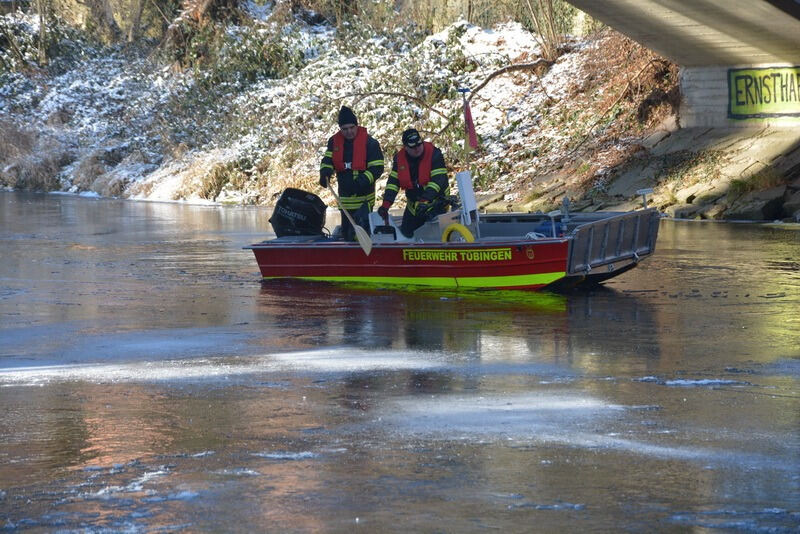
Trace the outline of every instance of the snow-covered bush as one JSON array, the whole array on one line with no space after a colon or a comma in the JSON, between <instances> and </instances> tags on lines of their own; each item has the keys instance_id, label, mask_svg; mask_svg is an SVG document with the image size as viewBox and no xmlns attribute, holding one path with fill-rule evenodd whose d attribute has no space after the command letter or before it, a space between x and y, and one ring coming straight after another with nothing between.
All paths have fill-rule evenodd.
<instances>
[{"instance_id":1,"label":"snow-covered bush","mask_svg":"<svg viewBox=\"0 0 800 534\"><path fill-rule=\"evenodd\" d=\"M318 191L318 167L327 138L337 130L336 115L341 105L349 105L383 148L387 171L377 182L379 195L403 129L413 126L442 150L451 172L470 166L480 193L506 192L504 200L527 202L526 209L545 209L565 192L547 181L565 175L591 185L598 172L629 152L619 140L622 126L638 120L652 123L669 110L670 87L657 62L631 48L631 43L569 41L559 57L545 68L524 68L542 55L537 39L520 23L507 23L484 29L461 20L432 35L404 16L385 17L388 2L374 1L377 15L366 25L350 14L343 14L334 26L293 0L260 5L248 2L225 24L212 20L175 39L183 48L163 47L161 56L130 48L79 46L82 56L66 54L78 67L57 71L52 65L45 71L0 74L0 122L5 117L36 132L27 146L0 148L5 167L1 175L5 185L158 199L270 204L286 186ZM461 87L472 88L471 104L481 148L465 154ZM643 70L641 92L627 91L627 69ZM28 156L47 144L52 143L54 158L44 161ZM25 19L28 47L35 47L35 20Z\"/></svg>"},{"instance_id":2,"label":"snow-covered bush","mask_svg":"<svg viewBox=\"0 0 800 534\"><path fill-rule=\"evenodd\" d=\"M0 16L0 74L21 71L19 70L44 67L38 64L39 58L39 48L40 28L38 16L17 11L12 13ZM96 44L83 33L56 17L50 17L46 20L45 47L48 72L52 74L60 73L75 66L76 62L95 56L98 52Z\"/></svg>"},{"instance_id":3,"label":"snow-covered bush","mask_svg":"<svg viewBox=\"0 0 800 534\"><path fill-rule=\"evenodd\" d=\"M232 83L242 87L266 78L281 78L301 67L304 61L303 51L287 46L279 33L256 27L236 27L228 30L219 48L213 67L206 80L211 83Z\"/></svg>"},{"instance_id":4,"label":"snow-covered bush","mask_svg":"<svg viewBox=\"0 0 800 534\"><path fill-rule=\"evenodd\" d=\"M38 19L22 16L17 13L13 13L8 15L0 16L0 72L14 72L30 65L36 65L38 58Z\"/></svg>"}]
</instances>

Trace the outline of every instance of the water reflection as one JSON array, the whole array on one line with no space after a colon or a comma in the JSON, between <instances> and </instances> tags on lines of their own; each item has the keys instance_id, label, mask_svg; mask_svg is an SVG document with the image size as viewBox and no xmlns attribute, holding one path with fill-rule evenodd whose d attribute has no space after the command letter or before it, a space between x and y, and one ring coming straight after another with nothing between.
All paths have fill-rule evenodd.
<instances>
[{"instance_id":1,"label":"water reflection","mask_svg":"<svg viewBox=\"0 0 800 534\"><path fill-rule=\"evenodd\" d=\"M566 365L585 365L591 371L591 360L584 359L599 351L620 353L622 347L641 342L640 358L657 359L661 352L653 337L661 327L648 295L603 289L566 295L525 292L452 292L425 290L366 289L299 281L262 283L258 312L261 323L279 325L282 330L297 333L293 343L302 342L310 346L331 345L377 349L406 349L448 354L485 363L545 361Z\"/></svg>"},{"instance_id":2,"label":"water reflection","mask_svg":"<svg viewBox=\"0 0 800 534\"><path fill-rule=\"evenodd\" d=\"M309 531L392 530L526 530L532 524L542 531L736 528L781 531L796 530L799 407L800 281L795 268L800 252L799 231L784 227L663 223L657 254L604 289L568 294L404 291L296 283L260 283L253 256L239 247L262 238L267 212L0 193L0 522L6 529L59 530Z\"/></svg>"}]
</instances>

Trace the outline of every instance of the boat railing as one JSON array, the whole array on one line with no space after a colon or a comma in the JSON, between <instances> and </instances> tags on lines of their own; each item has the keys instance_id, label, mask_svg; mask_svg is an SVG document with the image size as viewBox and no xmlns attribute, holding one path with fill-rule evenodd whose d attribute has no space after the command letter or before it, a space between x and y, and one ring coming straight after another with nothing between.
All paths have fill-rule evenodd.
<instances>
[{"instance_id":1,"label":"boat railing","mask_svg":"<svg viewBox=\"0 0 800 534\"><path fill-rule=\"evenodd\" d=\"M635 263L654 252L661 215L656 209L649 209L619 214L579 225L570 234L571 239L568 260L568 275L585 275L602 267L612 270L618 267L620 263Z\"/></svg>"}]
</instances>

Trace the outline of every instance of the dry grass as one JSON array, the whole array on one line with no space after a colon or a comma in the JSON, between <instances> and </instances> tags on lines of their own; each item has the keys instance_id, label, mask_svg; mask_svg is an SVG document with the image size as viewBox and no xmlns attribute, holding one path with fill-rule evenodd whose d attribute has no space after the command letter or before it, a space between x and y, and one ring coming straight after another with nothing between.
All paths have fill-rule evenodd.
<instances>
[{"instance_id":1,"label":"dry grass","mask_svg":"<svg viewBox=\"0 0 800 534\"><path fill-rule=\"evenodd\" d=\"M83 157L78 164L72 174L72 183L83 191L93 190L93 186L98 177L105 173L107 169L103 163L101 151L97 150Z\"/></svg>"},{"instance_id":2,"label":"dry grass","mask_svg":"<svg viewBox=\"0 0 800 534\"><path fill-rule=\"evenodd\" d=\"M0 126L0 163L0 185L26 190L41 191L49 191L61 189L58 174L63 167L72 161L72 155L70 150L60 142L52 138L37 135L27 130L23 129L8 121L1 121Z\"/></svg>"},{"instance_id":3,"label":"dry grass","mask_svg":"<svg viewBox=\"0 0 800 534\"><path fill-rule=\"evenodd\" d=\"M676 115L680 100L678 66L615 31L607 29L599 34L594 44L581 52L580 71L568 89L566 97L544 110L544 125L569 140L566 150L558 148L558 156L536 169L537 175L551 177L547 181L557 194L569 194L575 201L601 196L617 174L631 162L647 154L640 140L662 125L668 117ZM525 198L531 187L521 180L516 187L519 198ZM553 153L551 147L541 146L541 154Z\"/></svg>"},{"instance_id":4,"label":"dry grass","mask_svg":"<svg viewBox=\"0 0 800 534\"><path fill-rule=\"evenodd\" d=\"M0 120L0 160L6 164L23 156L30 154L35 143L35 137L32 132L22 129L12 122L7 120Z\"/></svg>"},{"instance_id":5,"label":"dry grass","mask_svg":"<svg viewBox=\"0 0 800 534\"><path fill-rule=\"evenodd\" d=\"M781 172L772 167L767 167L745 178L731 180L728 193L728 197L732 199L754 191L762 191L786 183L786 178Z\"/></svg>"},{"instance_id":6,"label":"dry grass","mask_svg":"<svg viewBox=\"0 0 800 534\"><path fill-rule=\"evenodd\" d=\"M606 115L617 105L620 109L618 116L603 132L600 138L618 135L631 129L642 131L659 123L666 115L677 112L679 101L678 66L615 31L608 30L603 33L596 46L587 55L582 67L581 81L572 94L578 102L583 101L584 105L591 104L591 109L597 110ZM603 96L595 98L598 93Z\"/></svg>"}]
</instances>

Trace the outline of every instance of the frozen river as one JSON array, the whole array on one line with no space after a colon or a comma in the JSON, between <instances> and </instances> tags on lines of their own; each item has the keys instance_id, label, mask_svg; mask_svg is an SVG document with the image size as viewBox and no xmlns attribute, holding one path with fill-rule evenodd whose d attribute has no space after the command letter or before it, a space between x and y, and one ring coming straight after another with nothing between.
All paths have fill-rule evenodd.
<instances>
[{"instance_id":1,"label":"frozen river","mask_svg":"<svg viewBox=\"0 0 800 534\"><path fill-rule=\"evenodd\" d=\"M662 222L656 255L602 289L574 294L410 292L382 289L362 290L317 284L261 284L252 253L240 247L266 238L268 210L87 199L72 196L0 193L0 530L20 531L523 532L675 531L796 532L800 529L800 226Z\"/></svg>"}]
</instances>

